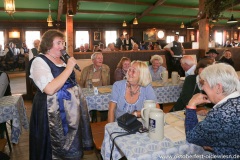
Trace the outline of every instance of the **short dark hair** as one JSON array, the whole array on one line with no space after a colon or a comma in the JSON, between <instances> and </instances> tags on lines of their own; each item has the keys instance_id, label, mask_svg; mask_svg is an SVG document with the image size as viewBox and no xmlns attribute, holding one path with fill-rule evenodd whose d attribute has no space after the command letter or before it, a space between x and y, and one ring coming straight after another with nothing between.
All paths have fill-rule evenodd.
<instances>
[{"instance_id":1,"label":"short dark hair","mask_svg":"<svg viewBox=\"0 0 240 160\"><path fill-rule=\"evenodd\" d=\"M59 37L65 39L65 38L64 34L60 31L55 29L51 29L51 30L46 31L43 35L41 39L41 44L40 42L39 50L42 54L46 54L49 49L50 51L51 47L52 49L53 43L54 38Z\"/></svg>"},{"instance_id":2,"label":"short dark hair","mask_svg":"<svg viewBox=\"0 0 240 160\"><path fill-rule=\"evenodd\" d=\"M207 58L203 58L205 59L201 59L197 64L195 71L194 70L195 75L198 75L199 74L199 70L200 68L204 68L208 66L213 64L214 60L213 62L213 59Z\"/></svg>"}]
</instances>

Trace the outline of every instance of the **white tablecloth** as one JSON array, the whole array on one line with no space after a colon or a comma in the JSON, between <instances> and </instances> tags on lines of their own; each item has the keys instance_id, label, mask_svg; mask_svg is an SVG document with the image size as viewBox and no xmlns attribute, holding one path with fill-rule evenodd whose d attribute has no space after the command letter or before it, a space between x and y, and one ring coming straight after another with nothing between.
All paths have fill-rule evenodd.
<instances>
[{"instance_id":1,"label":"white tablecloth","mask_svg":"<svg viewBox=\"0 0 240 160\"><path fill-rule=\"evenodd\" d=\"M151 140L148 136L148 133L137 133L134 134L116 138L114 145L114 149L112 153L113 160L116 160L124 156L129 160L145 160L168 159L201 159L201 155L202 156L210 157L208 156L212 154L210 152L204 151L202 147L192 144L188 143L185 139L183 140L173 142L169 139L165 137L162 141ZM114 132L126 132L119 127L116 122L113 123L108 123L105 127L105 133L104 138L101 149L101 154L104 160L109 160L110 158L112 143L112 139L118 135L120 135L119 133L113 134L110 139L110 134ZM178 112L174 112L166 114L167 115L169 114L179 120L180 122L184 120L183 111Z\"/></svg>"},{"instance_id":2,"label":"white tablecloth","mask_svg":"<svg viewBox=\"0 0 240 160\"><path fill-rule=\"evenodd\" d=\"M24 102L22 96L5 96L0 98L0 123L6 122L10 120L14 121L12 123L11 138L11 142L17 144L22 130L22 126L26 129L30 128L29 127L29 124L25 109Z\"/></svg>"}]
</instances>

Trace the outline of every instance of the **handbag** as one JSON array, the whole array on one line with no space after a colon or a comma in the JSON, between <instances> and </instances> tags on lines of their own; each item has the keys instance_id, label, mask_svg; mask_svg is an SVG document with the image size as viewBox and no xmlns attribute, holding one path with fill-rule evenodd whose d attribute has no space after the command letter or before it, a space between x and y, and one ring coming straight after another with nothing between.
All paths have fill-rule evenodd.
<instances>
[{"instance_id":1,"label":"handbag","mask_svg":"<svg viewBox=\"0 0 240 160\"><path fill-rule=\"evenodd\" d=\"M130 133L137 133L135 132L139 131L140 128L142 128L142 124L141 122L137 120L137 117L131 114L127 113L126 113L121 116L117 118L117 122L119 127L123 128L125 130Z\"/></svg>"}]
</instances>

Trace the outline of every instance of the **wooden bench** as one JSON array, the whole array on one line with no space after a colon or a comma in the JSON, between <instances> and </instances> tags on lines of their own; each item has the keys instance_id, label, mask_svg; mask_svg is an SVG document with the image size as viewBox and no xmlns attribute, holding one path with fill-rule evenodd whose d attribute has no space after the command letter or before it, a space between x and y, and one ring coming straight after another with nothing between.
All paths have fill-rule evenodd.
<instances>
[{"instance_id":1,"label":"wooden bench","mask_svg":"<svg viewBox=\"0 0 240 160\"><path fill-rule=\"evenodd\" d=\"M101 151L101 147L104 137L104 130L105 126L107 123L107 121L100 121L102 122L91 123L91 127L93 139L94 144L97 151L96 154L96 155L99 159L99 152ZM101 155L100 156L101 158Z\"/></svg>"}]
</instances>

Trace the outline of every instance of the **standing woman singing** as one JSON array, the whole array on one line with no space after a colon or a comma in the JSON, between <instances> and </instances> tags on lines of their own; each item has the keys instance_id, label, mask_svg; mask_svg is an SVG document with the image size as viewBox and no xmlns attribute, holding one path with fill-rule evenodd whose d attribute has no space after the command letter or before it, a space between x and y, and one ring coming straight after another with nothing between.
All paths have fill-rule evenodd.
<instances>
[{"instance_id":1,"label":"standing woman singing","mask_svg":"<svg viewBox=\"0 0 240 160\"><path fill-rule=\"evenodd\" d=\"M34 97L30 122L30 160L50 160L54 159L75 160L80 160L83 155L83 149L90 149L93 145L88 113L86 102L83 97L81 89L77 84L75 80L75 75L73 70L76 63L76 61L73 57L69 58L67 64L62 61L60 57L62 56L61 51L64 47L65 42L63 33L57 30L49 30L43 34L39 50L40 50L41 54L33 60L30 69L30 76L37 88L37 91Z\"/></svg>"}]
</instances>

